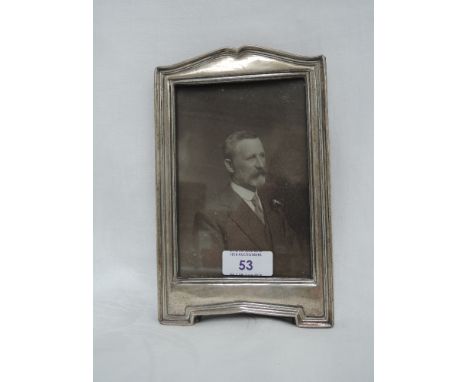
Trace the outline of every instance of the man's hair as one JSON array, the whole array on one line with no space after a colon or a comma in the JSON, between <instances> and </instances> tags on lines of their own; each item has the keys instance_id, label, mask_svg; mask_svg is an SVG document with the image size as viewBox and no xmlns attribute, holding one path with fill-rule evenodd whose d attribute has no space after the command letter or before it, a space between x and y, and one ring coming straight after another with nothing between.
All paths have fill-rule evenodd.
<instances>
[{"instance_id":1,"label":"man's hair","mask_svg":"<svg viewBox=\"0 0 468 382\"><path fill-rule=\"evenodd\" d=\"M243 130L241 131L237 131L229 135L225 140L223 147L223 154L225 159L232 159L235 147L238 142L245 139L255 139L260 137L258 135L250 131Z\"/></svg>"}]
</instances>

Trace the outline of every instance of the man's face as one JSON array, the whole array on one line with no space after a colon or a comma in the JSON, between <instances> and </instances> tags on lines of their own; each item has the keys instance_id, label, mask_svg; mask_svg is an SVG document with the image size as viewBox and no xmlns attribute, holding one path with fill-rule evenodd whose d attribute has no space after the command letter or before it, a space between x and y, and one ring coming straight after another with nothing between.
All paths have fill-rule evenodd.
<instances>
[{"instance_id":1,"label":"man's face","mask_svg":"<svg viewBox=\"0 0 468 382\"><path fill-rule=\"evenodd\" d=\"M266 164L264 148L259 138L255 138L253 139L244 139L238 142L235 147L232 159L226 159L225 162L226 169L231 173L231 177L234 182L253 191L265 184L266 176Z\"/></svg>"}]
</instances>

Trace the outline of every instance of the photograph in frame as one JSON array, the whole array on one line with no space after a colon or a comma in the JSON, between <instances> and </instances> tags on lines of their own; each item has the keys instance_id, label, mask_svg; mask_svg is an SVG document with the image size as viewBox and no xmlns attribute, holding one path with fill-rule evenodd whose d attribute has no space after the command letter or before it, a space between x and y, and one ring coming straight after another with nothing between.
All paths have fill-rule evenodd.
<instances>
[{"instance_id":1,"label":"photograph in frame","mask_svg":"<svg viewBox=\"0 0 468 382\"><path fill-rule=\"evenodd\" d=\"M222 251L271 251L273 255L273 276L282 277L311 278L309 201L308 161L305 84L304 78L193 85L175 86L175 101L177 149L177 183L178 273L179 277L222 277Z\"/></svg>"},{"instance_id":2,"label":"photograph in frame","mask_svg":"<svg viewBox=\"0 0 468 382\"><path fill-rule=\"evenodd\" d=\"M157 237L159 319L162 324L191 325L203 316L244 313L289 317L300 327L331 327L333 323L333 304L327 120L325 57L304 57L257 47L244 47L239 49L222 49L172 66L156 68L155 80Z\"/></svg>"}]
</instances>

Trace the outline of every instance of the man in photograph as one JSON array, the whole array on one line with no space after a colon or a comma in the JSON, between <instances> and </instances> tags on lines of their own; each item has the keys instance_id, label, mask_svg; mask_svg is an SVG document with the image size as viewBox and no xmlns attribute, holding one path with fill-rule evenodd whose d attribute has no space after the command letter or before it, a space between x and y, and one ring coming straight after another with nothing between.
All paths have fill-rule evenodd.
<instances>
[{"instance_id":1,"label":"man in photograph","mask_svg":"<svg viewBox=\"0 0 468 382\"><path fill-rule=\"evenodd\" d=\"M295 233L291 228L286 219L284 209L286 203L264 193L267 174L266 154L261 140L256 134L246 131L237 131L228 136L223 144L224 164L225 168L230 177L230 184L216 199L208 203L205 209L198 211L195 217L194 230L198 258L202 274L209 276L222 276L222 250L240 250L273 251L273 276L280 277L300 277L304 274L308 274L309 270L303 269L302 252Z\"/></svg>"}]
</instances>

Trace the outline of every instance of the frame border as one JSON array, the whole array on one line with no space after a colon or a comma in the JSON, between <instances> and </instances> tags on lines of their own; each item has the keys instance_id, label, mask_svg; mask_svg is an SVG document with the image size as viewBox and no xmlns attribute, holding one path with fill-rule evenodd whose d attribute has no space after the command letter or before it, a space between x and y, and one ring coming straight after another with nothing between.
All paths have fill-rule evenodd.
<instances>
[{"instance_id":1,"label":"frame border","mask_svg":"<svg viewBox=\"0 0 468 382\"><path fill-rule=\"evenodd\" d=\"M332 249L331 236L329 158L326 73L326 60L324 56L306 57L258 47L246 46L238 49L224 48L174 65L155 68L155 75L156 213L157 230L156 234L158 289L158 317L161 324L193 325L200 316L249 313L273 316L292 317L298 327L333 327ZM180 84L215 83L295 78L303 77L306 83L307 123L309 158L309 187L312 254L312 279L280 278L237 278L233 277L184 279L177 276L178 261L176 187L175 117L174 86ZM229 296L216 303L194 303L185 295L176 294L176 290L184 287L195 288L198 292L220 285L226 291L237 286L243 286L246 291L263 286L273 286L285 289L289 297L276 303L250 300L249 293L244 292L245 298L232 300ZM322 290L314 302L320 306L320 314L307 314L305 307L294 301L299 288L318 288ZM179 314L170 313L171 304L179 307Z\"/></svg>"}]
</instances>

